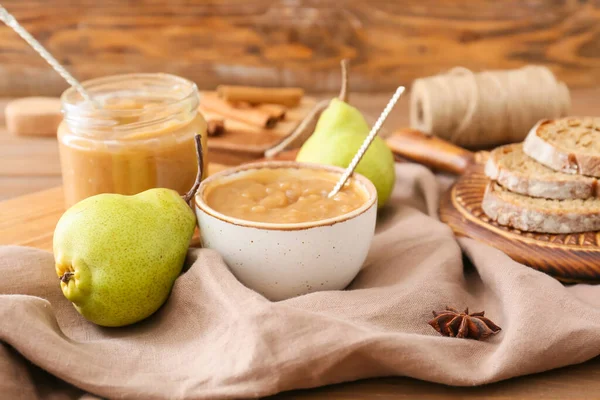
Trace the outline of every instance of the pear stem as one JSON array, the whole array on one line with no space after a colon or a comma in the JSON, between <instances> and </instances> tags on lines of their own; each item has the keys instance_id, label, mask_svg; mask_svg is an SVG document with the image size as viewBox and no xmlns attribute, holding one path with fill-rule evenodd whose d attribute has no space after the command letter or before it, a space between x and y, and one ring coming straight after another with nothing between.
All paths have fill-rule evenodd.
<instances>
[{"instance_id":1,"label":"pear stem","mask_svg":"<svg viewBox=\"0 0 600 400\"><path fill-rule=\"evenodd\" d=\"M348 98L349 94L348 90L349 82L348 76L349 62L348 58L341 60L341 77L342 75L340 92L338 96L338 99L344 102L348 102Z\"/></svg>"},{"instance_id":2,"label":"pear stem","mask_svg":"<svg viewBox=\"0 0 600 400\"><path fill-rule=\"evenodd\" d=\"M66 283L68 283L70 279L74 274L73 272L69 271L67 271L59 278L61 282Z\"/></svg>"},{"instance_id":3,"label":"pear stem","mask_svg":"<svg viewBox=\"0 0 600 400\"><path fill-rule=\"evenodd\" d=\"M196 176L195 181L191 189L182 197L187 204L191 207L191 202L194 197L202 179L203 169L203 152L201 140L201 136L202 135L198 134L194 136L196 150L198 167Z\"/></svg>"}]
</instances>

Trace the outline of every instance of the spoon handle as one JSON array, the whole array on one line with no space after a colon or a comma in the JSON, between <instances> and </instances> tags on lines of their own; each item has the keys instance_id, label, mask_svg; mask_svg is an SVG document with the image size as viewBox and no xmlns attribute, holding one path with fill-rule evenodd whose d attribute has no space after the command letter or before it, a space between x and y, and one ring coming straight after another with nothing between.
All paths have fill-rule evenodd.
<instances>
[{"instance_id":1,"label":"spoon handle","mask_svg":"<svg viewBox=\"0 0 600 400\"><path fill-rule=\"evenodd\" d=\"M399 86L396 91L373 126L371 130L342 176L328 196L330 198L336 195L341 189L348 179L352 174L374 139L393 108L402 94L404 93L406 87Z\"/></svg>"},{"instance_id":2,"label":"spoon handle","mask_svg":"<svg viewBox=\"0 0 600 400\"><path fill-rule=\"evenodd\" d=\"M77 90L86 101L90 102L98 108L99 106L89 95L80 83L35 39L31 36L5 8L0 5L0 20L2 21L11 28L33 48L41 57L51 65L56 72L72 86Z\"/></svg>"}]
</instances>

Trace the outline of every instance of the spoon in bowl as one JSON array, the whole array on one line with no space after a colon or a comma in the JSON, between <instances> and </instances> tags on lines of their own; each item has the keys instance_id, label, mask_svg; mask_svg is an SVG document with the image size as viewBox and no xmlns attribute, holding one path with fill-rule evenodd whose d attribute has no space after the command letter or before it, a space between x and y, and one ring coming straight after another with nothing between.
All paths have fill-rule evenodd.
<instances>
[{"instance_id":1,"label":"spoon in bowl","mask_svg":"<svg viewBox=\"0 0 600 400\"><path fill-rule=\"evenodd\" d=\"M334 197L341 189L345 184L349 177L352 175L358 164L366 152L380 130L383 124L400 97L404 93L405 89L404 85L397 88L394 94L373 126L370 132L355 155L351 162L333 189L328 195L329 198Z\"/></svg>"}]
</instances>

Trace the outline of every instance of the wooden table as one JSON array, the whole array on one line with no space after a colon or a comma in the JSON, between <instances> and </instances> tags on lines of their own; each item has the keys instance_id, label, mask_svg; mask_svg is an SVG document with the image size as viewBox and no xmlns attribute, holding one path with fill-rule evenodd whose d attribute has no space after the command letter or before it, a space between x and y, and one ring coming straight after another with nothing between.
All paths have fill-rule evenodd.
<instances>
[{"instance_id":1,"label":"wooden table","mask_svg":"<svg viewBox=\"0 0 600 400\"><path fill-rule=\"evenodd\" d=\"M0 245L9 244L29 246L47 250L51 249L52 231L64 208L60 186L60 169L55 139L17 138L9 135L0 127L0 201L0 228ZM586 363L543 373L509 380L494 384L472 388L458 388L429 383L408 378L381 378L330 386L316 389L290 392L270 397L275 400L294 399L362 399L366 398L389 399L407 398L416 399L462 399L466 398L521 399L561 398L576 399L600 398L600 357ZM573 115L597 115L597 109L600 104L600 90L586 90L573 93ZM353 95L352 102L366 113L376 116L386 103L389 94L379 95ZM388 122L388 126L402 126L406 124L407 98L403 98L395 113ZM212 164L213 171L224 167Z\"/></svg>"}]
</instances>

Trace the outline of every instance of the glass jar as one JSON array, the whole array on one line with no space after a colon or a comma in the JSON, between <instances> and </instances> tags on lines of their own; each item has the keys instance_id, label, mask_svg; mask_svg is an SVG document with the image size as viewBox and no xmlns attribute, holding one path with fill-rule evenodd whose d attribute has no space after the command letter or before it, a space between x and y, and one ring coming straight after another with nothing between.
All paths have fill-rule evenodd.
<instances>
[{"instance_id":1,"label":"glass jar","mask_svg":"<svg viewBox=\"0 0 600 400\"><path fill-rule=\"evenodd\" d=\"M197 165L194 135L201 135L204 159L203 172L205 177L207 169L206 122L198 111L199 96L196 84L185 79L167 74L125 74L105 77L84 82L83 85L94 100L100 104L100 109L85 101L74 88L67 89L61 97L64 119L58 129L58 136L65 200L68 207L87 197L102 193L115 193L131 195L156 187L171 188L182 194L186 193L193 185L197 171Z\"/></svg>"}]
</instances>

